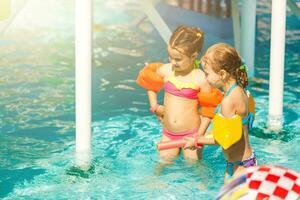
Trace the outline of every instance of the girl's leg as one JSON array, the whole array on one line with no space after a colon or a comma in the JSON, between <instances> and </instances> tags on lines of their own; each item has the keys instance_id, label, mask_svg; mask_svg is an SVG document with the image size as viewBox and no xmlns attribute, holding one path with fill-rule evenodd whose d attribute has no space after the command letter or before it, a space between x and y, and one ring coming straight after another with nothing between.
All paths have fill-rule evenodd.
<instances>
[{"instance_id":1,"label":"girl's leg","mask_svg":"<svg viewBox=\"0 0 300 200\"><path fill-rule=\"evenodd\" d=\"M226 167L224 178L224 184L225 186L228 182L230 178L229 174L228 173L228 164Z\"/></svg>"},{"instance_id":2,"label":"girl's leg","mask_svg":"<svg viewBox=\"0 0 300 200\"><path fill-rule=\"evenodd\" d=\"M236 177L240 176L242 173L243 175L243 173L246 168L247 167L241 166L237 166L235 169L233 176Z\"/></svg>"},{"instance_id":3,"label":"girl's leg","mask_svg":"<svg viewBox=\"0 0 300 200\"><path fill-rule=\"evenodd\" d=\"M183 154L184 158L188 159L189 160L194 161L201 160L202 158L202 152L203 148L199 149L195 149L193 150L189 149L185 149L183 150Z\"/></svg>"},{"instance_id":4,"label":"girl's leg","mask_svg":"<svg viewBox=\"0 0 300 200\"><path fill-rule=\"evenodd\" d=\"M228 184L232 178L236 169L237 166L227 163L226 168L224 179L224 185Z\"/></svg>"},{"instance_id":5,"label":"girl's leg","mask_svg":"<svg viewBox=\"0 0 300 200\"><path fill-rule=\"evenodd\" d=\"M180 149L178 148L173 148L175 149L171 149L159 151L160 157L162 159L165 161L170 162L177 158L178 154L179 156ZM167 136L163 135L161 141L163 142L170 141L170 140Z\"/></svg>"},{"instance_id":6,"label":"girl's leg","mask_svg":"<svg viewBox=\"0 0 300 200\"><path fill-rule=\"evenodd\" d=\"M233 166L233 173L231 176L228 172L229 169L227 168L232 167L227 165L226 168L226 170L224 178L224 185L226 185L232 178L240 176L243 172L243 170L246 168L243 166Z\"/></svg>"},{"instance_id":7,"label":"girl's leg","mask_svg":"<svg viewBox=\"0 0 300 200\"><path fill-rule=\"evenodd\" d=\"M162 171L163 171L165 167L172 164L174 160L178 157L180 150L179 148L173 148L175 149L163 150L159 151L160 159L161 159L159 163L158 164L155 169L155 173L156 175L160 175ZM166 135L165 137L163 134L161 142L170 141L170 140Z\"/></svg>"}]
</instances>

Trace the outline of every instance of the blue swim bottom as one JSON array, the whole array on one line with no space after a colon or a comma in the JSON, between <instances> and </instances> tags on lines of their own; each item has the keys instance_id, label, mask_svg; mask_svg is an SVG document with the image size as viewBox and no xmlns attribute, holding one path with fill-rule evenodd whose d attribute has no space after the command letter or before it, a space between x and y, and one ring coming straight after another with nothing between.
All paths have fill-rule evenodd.
<instances>
[{"instance_id":1,"label":"blue swim bottom","mask_svg":"<svg viewBox=\"0 0 300 200\"><path fill-rule=\"evenodd\" d=\"M242 166L248 168L246 167L257 166L257 160L255 155L254 152L253 152L251 156L248 158L242 161L230 162L226 161L227 165L227 168L229 177L231 177L233 174L234 170L234 166Z\"/></svg>"}]
</instances>

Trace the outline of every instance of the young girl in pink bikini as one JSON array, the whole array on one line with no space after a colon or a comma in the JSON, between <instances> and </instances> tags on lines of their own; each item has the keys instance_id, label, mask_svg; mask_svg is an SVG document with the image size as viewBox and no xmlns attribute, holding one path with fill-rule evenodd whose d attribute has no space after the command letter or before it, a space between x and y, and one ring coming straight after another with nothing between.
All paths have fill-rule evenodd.
<instances>
[{"instance_id":1,"label":"young girl in pink bikini","mask_svg":"<svg viewBox=\"0 0 300 200\"><path fill-rule=\"evenodd\" d=\"M216 89L211 87L205 78L204 72L197 67L196 58L203 46L204 37L204 33L200 30L192 27L180 26L173 32L168 45L168 51L170 63L165 64L159 63L148 64L141 70L137 79L138 84L147 90L150 106L150 111L154 113L161 121L163 125L162 132L163 133L161 141L164 142L177 140L181 140L186 136L190 136L203 135L207 128L214 113L215 108L222 98L222 94ZM194 160L201 159L202 155L201 149L182 149L184 157ZM177 157L181 148L174 148L160 151L160 156L166 160L171 160ZM160 105L157 100L157 94L163 86L165 91L163 105ZM200 104L200 113L199 111Z\"/></svg>"}]
</instances>

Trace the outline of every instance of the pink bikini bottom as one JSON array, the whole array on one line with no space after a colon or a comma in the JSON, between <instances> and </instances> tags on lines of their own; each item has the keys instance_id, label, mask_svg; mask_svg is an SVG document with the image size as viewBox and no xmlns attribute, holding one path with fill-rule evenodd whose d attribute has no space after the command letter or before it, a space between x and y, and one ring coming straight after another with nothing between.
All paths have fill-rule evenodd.
<instances>
[{"instance_id":1,"label":"pink bikini bottom","mask_svg":"<svg viewBox=\"0 0 300 200\"><path fill-rule=\"evenodd\" d=\"M170 131L165 128L163 128L162 133L163 131L163 135L167 136L170 140L178 140L182 139L186 136L188 136L193 137L196 132L197 134L198 128L195 128L189 131L182 132L176 133L174 133Z\"/></svg>"}]
</instances>

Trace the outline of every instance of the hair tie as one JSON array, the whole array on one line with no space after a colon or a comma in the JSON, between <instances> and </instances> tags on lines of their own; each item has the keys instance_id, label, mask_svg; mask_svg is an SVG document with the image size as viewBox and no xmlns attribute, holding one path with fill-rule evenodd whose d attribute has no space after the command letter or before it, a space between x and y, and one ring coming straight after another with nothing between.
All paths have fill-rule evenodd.
<instances>
[{"instance_id":1,"label":"hair tie","mask_svg":"<svg viewBox=\"0 0 300 200\"><path fill-rule=\"evenodd\" d=\"M239 69L247 71L248 70L246 65L244 64L242 64L239 68Z\"/></svg>"},{"instance_id":2,"label":"hair tie","mask_svg":"<svg viewBox=\"0 0 300 200\"><path fill-rule=\"evenodd\" d=\"M196 59L194 61L194 68L199 68L199 66L201 63L201 61Z\"/></svg>"}]
</instances>

